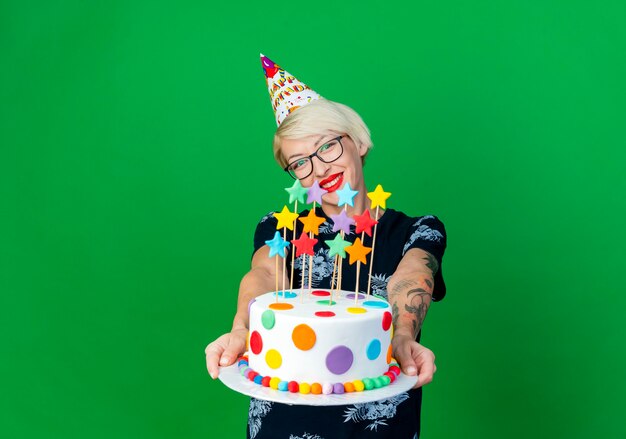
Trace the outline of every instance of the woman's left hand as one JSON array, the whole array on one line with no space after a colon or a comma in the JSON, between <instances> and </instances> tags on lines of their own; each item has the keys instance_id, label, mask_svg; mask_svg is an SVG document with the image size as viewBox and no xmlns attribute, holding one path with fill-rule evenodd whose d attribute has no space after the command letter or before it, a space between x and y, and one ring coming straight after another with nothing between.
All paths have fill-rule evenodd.
<instances>
[{"instance_id":1,"label":"woman's left hand","mask_svg":"<svg viewBox=\"0 0 626 439\"><path fill-rule=\"evenodd\" d=\"M418 375L418 381L414 387L415 389L431 382L436 371L435 356L433 352L429 349L416 342L413 338L408 335L400 334L395 334L392 340L392 346L394 358L398 361L404 373L411 376Z\"/></svg>"}]
</instances>

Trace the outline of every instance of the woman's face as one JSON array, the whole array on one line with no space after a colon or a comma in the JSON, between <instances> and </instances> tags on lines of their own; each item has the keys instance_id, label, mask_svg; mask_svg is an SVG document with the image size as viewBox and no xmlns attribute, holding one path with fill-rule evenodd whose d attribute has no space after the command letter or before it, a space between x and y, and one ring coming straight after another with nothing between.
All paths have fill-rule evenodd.
<instances>
[{"instance_id":1,"label":"woman's face","mask_svg":"<svg viewBox=\"0 0 626 439\"><path fill-rule=\"evenodd\" d=\"M368 149L362 146L358 147L349 136L345 135L340 139L343 147L343 153L338 159L330 163L324 163L317 157L312 157L313 171L309 176L301 180L301 184L305 187L310 187L316 179L320 186L329 192L322 197L324 202L333 205L338 205L338 197L335 191L342 188L347 181L352 188L361 192L365 190L363 179L363 171L362 158ZM282 139L281 144L281 151L288 164L300 158L306 157L318 151L332 140L339 136L334 134L307 137L300 139Z\"/></svg>"}]
</instances>

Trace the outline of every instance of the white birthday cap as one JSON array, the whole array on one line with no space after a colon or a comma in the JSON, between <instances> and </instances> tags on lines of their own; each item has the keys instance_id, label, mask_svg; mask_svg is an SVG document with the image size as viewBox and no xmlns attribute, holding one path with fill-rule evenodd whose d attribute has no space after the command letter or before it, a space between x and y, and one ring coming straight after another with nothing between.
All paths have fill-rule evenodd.
<instances>
[{"instance_id":1,"label":"white birthday cap","mask_svg":"<svg viewBox=\"0 0 626 439\"><path fill-rule=\"evenodd\" d=\"M261 61L265 75L268 89L277 124L279 126L287 116L298 108L307 104L313 100L321 99L321 96L268 58L262 54L260 54Z\"/></svg>"}]
</instances>

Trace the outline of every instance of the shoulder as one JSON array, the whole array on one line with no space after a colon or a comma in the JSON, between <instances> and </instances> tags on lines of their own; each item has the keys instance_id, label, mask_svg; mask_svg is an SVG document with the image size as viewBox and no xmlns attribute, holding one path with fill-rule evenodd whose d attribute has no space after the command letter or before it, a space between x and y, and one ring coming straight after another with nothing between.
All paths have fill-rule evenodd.
<instances>
[{"instance_id":1,"label":"shoulder","mask_svg":"<svg viewBox=\"0 0 626 439\"><path fill-rule=\"evenodd\" d=\"M412 233L416 230L424 230L422 231L432 230L438 233L433 233L433 237L437 237L440 235L445 237L445 227L440 218L435 215L430 214L421 216L410 216L400 211L392 209L388 209L382 217L387 223L395 228L400 228L405 231Z\"/></svg>"},{"instance_id":2,"label":"shoulder","mask_svg":"<svg viewBox=\"0 0 626 439\"><path fill-rule=\"evenodd\" d=\"M388 213L392 214L387 218L391 227L402 233L403 245L402 254L404 254L411 248L418 247L434 253L439 257L443 255L443 250L446 246L447 235L443 222L435 215L409 216L402 212L389 209L383 216L384 219Z\"/></svg>"}]
</instances>

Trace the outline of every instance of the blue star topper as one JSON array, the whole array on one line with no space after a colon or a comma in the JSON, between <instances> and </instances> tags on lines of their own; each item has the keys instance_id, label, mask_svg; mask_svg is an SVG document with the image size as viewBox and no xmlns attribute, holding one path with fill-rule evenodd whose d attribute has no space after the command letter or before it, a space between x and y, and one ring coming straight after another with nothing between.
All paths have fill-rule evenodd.
<instances>
[{"instance_id":1,"label":"blue star topper","mask_svg":"<svg viewBox=\"0 0 626 439\"><path fill-rule=\"evenodd\" d=\"M279 231L276 231L274 236L272 240L264 241L270 247L270 251L269 256L270 258L277 255L285 259L286 253L285 249L291 244L284 240L280 235Z\"/></svg>"},{"instance_id":2,"label":"blue star topper","mask_svg":"<svg viewBox=\"0 0 626 439\"><path fill-rule=\"evenodd\" d=\"M336 191L339 198L338 205L340 207L346 204L351 205L349 206L354 207L354 198L359 192L352 189L348 181L342 189Z\"/></svg>"}]
</instances>

